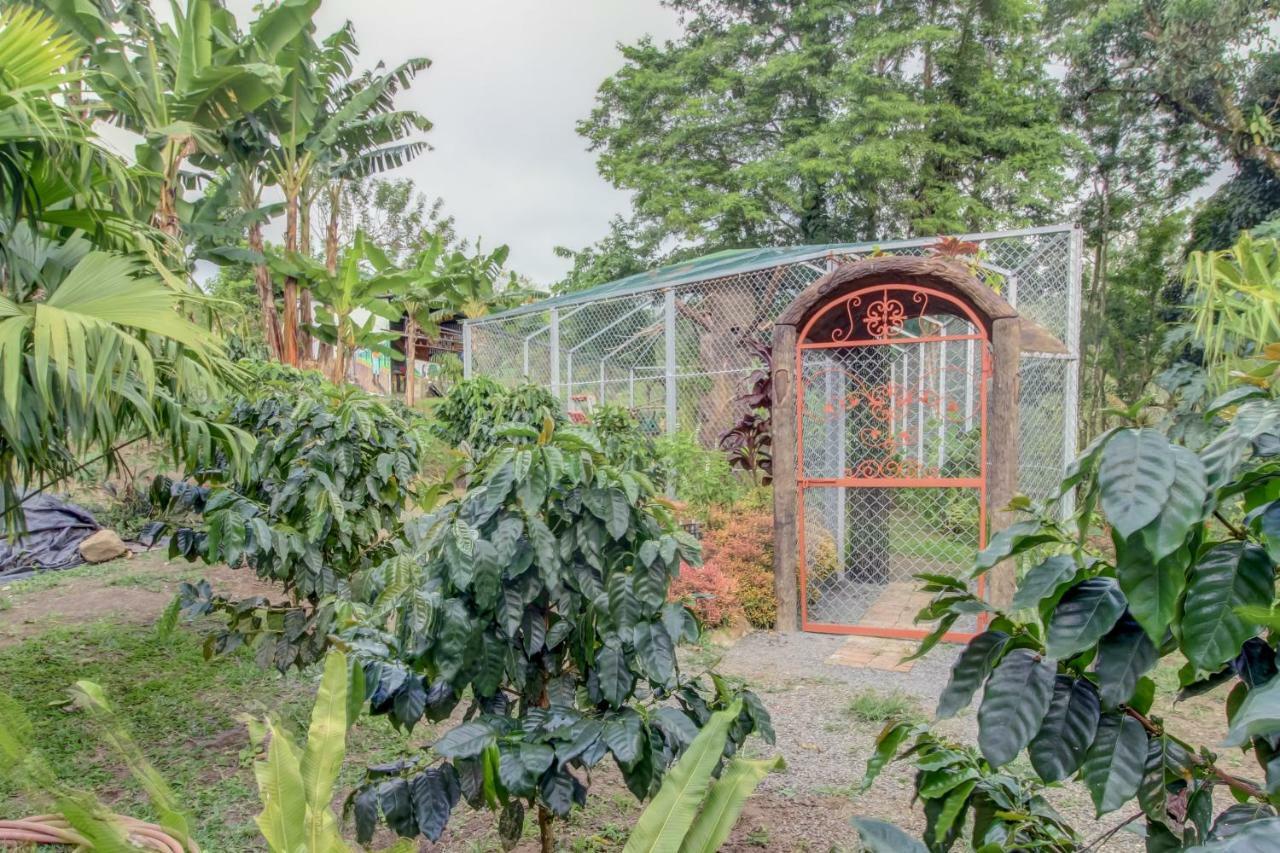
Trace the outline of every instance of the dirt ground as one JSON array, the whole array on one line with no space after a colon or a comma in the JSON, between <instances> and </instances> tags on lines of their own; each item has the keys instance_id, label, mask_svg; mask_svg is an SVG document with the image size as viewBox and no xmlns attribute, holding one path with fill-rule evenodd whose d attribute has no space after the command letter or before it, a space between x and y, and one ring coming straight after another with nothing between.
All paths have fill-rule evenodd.
<instances>
[{"instance_id":1,"label":"dirt ground","mask_svg":"<svg viewBox=\"0 0 1280 853\"><path fill-rule=\"evenodd\" d=\"M892 764L868 792L855 790L882 720L861 718L850 709L861 696L893 696L911 712L928 717L945 682L956 650L940 647L906 673L831 664L828 658L846 642L843 638L810 634L790 635L756 632L729 643L682 650L687 671L712 667L753 687L771 712L777 734L776 747L754 740L747 749L755 755L783 754L788 769L766 778L747 806L725 850L852 851L860 849L849 819L858 815L890 820L911 831L923 829L923 813L911 803L910 768ZM128 631L154 622L183 581L207 576L218 590L242 595L274 593L248 573L168 561L161 553L153 552L96 567L84 567L0 590L0 648L31 641L44 632L108 620ZM567 851L620 850L639 810L611 767L593 774L589 807L574 814L563 834ZM1162 708L1174 732L1194 742L1215 743L1222 737L1221 697L1213 695ZM440 845L422 844L422 850L498 850L493 816L459 809ZM1069 782L1050 791L1050 800L1088 840L1130 817L1128 809L1096 821L1084 787ZM234 813L247 824L256 808L249 769L238 759L247 745L244 729L230 728L215 742L201 742L201 750L227 753L229 772L246 786L242 808ZM975 711L971 709L945 724L944 730L969 743L976 738ZM1099 848L1110 851L1142 850L1142 838L1125 829ZM376 759L384 745L377 734L369 744L353 743L349 764ZM409 742L395 745L400 751L432 742L433 729L420 727ZM296 683L279 688L298 701L306 686ZM535 840L527 835L519 850L536 850ZM1157 672L1157 680L1170 678L1169 672Z\"/></svg>"}]
</instances>

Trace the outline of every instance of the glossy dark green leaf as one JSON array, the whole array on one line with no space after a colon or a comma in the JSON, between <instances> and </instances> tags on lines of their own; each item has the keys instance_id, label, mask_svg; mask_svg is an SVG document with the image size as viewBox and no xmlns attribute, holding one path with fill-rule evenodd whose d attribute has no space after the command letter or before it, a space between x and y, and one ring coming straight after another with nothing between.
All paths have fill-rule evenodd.
<instances>
[{"instance_id":1,"label":"glossy dark green leaf","mask_svg":"<svg viewBox=\"0 0 1280 853\"><path fill-rule=\"evenodd\" d=\"M604 742L620 764L627 765L640 758L644 733L642 722L635 712L624 712L609 717L605 722L601 736Z\"/></svg>"},{"instance_id":2,"label":"glossy dark green leaf","mask_svg":"<svg viewBox=\"0 0 1280 853\"><path fill-rule=\"evenodd\" d=\"M480 754L487 747L495 742L495 734L489 725L481 722L472 722L459 725L442 736L434 745L434 751L447 758L469 758Z\"/></svg>"},{"instance_id":3,"label":"glossy dark green leaf","mask_svg":"<svg viewBox=\"0 0 1280 853\"><path fill-rule=\"evenodd\" d=\"M1203 520L1207 487L1206 474L1202 462L1192 451L1180 446L1171 446L1169 450L1175 469L1175 476L1169 487L1158 516L1145 537L1148 549L1157 561L1172 553L1182 546L1192 528Z\"/></svg>"},{"instance_id":4,"label":"glossy dark green leaf","mask_svg":"<svg viewBox=\"0 0 1280 853\"><path fill-rule=\"evenodd\" d=\"M1067 658L1094 645L1114 626L1126 607L1126 600L1117 582L1113 578L1095 577L1086 580L1069 589L1062 597L1054 611L1047 630L1046 648L1049 655L1060 658Z\"/></svg>"},{"instance_id":5,"label":"glossy dark green leaf","mask_svg":"<svg viewBox=\"0 0 1280 853\"><path fill-rule=\"evenodd\" d=\"M1039 728L1048 709L1054 690L1056 661L1042 657L1027 649L1014 649L1001 660L988 680L978 715L980 750L992 767L998 767L1012 760L1031 740Z\"/></svg>"},{"instance_id":6,"label":"glossy dark green leaf","mask_svg":"<svg viewBox=\"0 0 1280 853\"><path fill-rule=\"evenodd\" d=\"M864 776L859 784L858 791L865 791L871 786L882 770L896 755L899 748L913 733L914 727L906 722L890 722L877 737L872 754L868 759Z\"/></svg>"},{"instance_id":7,"label":"glossy dark green leaf","mask_svg":"<svg viewBox=\"0 0 1280 853\"><path fill-rule=\"evenodd\" d=\"M939 720L951 717L970 704L975 693L991 671L1008 641L1008 634L1000 631L986 631L970 641L962 651L953 665L950 678L939 699L936 715Z\"/></svg>"},{"instance_id":8,"label":"glossy dark green leaf","mask_svg":"<svg viewBox=\"0 0 1280 853\"><path fill-rule=\"evenodd\" d=\"M1080 569L1072 555L1061 554L1051 556L1029 569L1019 583L1009 608L1014 611L1036 609L1043 599L1052 597L1063 585L1071 581Z\"/></svg>"},{"instance_id":9,"label":"glossy dark green leaf","mask_svg":"<svg viewBox=\"0 0 1280 853\"><path fill-rule=\"evenodd\" d=\"M634 638L637 654L649 679L658 684L668 684L674 681L676 661L674 644L660 620L652 623L642 623L635 629Z\"/></svg>"},{"instance_id":10,"label":"glossy dark green leaf","mask_svg":"<svg viewBox=\"0 0 1280 853\"><path fill-rule=\"evenodd\" d=\"M1280 832L1280 817L1267 817L1244 825L1228 836L1220 840L1213 840L1203 845L1187 848L1187 853L1272 853L1278 849L1277 837Z\"/></svg>"},{"instance_id":11,"label":"glossy dark green leaf","mask_svg":"<svg viewBox=\"0 0 1280 853\"><path fill-rule=\"evenodd\" d=\"M1153 429L1125 429L1114 435L1103 449L1097 476L1101 494L1102 507L1110 524L1125 538L1154 521L1165 504L1176 473L1176 469L1172 447L1163 434Z\"/></svg>"},{"instance_id":12,"label":"glossy dark green leaf","mask_svg":"<svg viewBox=\"0 0 1280 853\"><path fill-rule=\"evenodd\" d=\"M415 776L410 783L410 794L419 831L430 840L434 842L439 840L447 824L453 806L441 769L431 768Z\"/></svg>"},{"instance_id":13,"label":"glossy dark green leaf","mask_svg":"<svg viewBox=\"0 0 1280 853\"><path fill-rule=\"evenodd\" d=\"M372 841L377 825L379 815L378 808L378 788L371 785L359 789L353 796L352 804L357 840L359 844L367 844Z\"/></svg>"},{"instance_id":14,"label":"glossy dark green leaf","mask_svg":"<svg viewBox=\"0 0 1280 853\"><path fill-rule=\"evenodd\" d=\"M1237 614L1235 607L1268 606L1273 599L1275 581L1270 560L1264 550L1255 545L1230 542L1218 545L1209 550L1191 570L1183 608L1181 648L1188 659L1203 670L1214 670L1238 654L1245 641L1255 633L1257 627Z\"/></svg>"},{"instance_id":15,"label":"glossy dark green leaf","mask_svg":"<svg viewBox=\"0 0 1280 853\"><path fill-rule=\"evenodd\" d=\"M1169 782L1185 779L1191 772L1191 756L1181 745L1166 735L1151 736L1148 742L1143 774L1137 794L1140 807L1150 820L1165 823L1174 823L1169 814L1170 805L1176 796L1169 788Z\"/></svg>"},{"instance_id":16,"label":"glossy dark green leaf","mask_svg":"<svg viewBox=\"0 0 1280 853\"><path fill-rule=\"evenodd\" d=\"M1049 709L1045 715L1041 726L1028 748L1030 760L1037 774L1046 782L1056 782L1071 776L1081 766L1094 739L1101 715L1101 708L1097 692L1089 681L1059 674L1055 679L1054 690Z\"/></svg>"},{"instance_id":17,"label":"glossy dark green leaf","mask_svg":"<svg viewBox=\"0 0 1280 853\"><path fill-rule=\"evenodd\" d=\"M1147 737L1141 723L1126 714L1110 713L1104 715L1100 721L1095 739L1085 758L1082 773L1099 817L1120 808L1136 795L1145 768L1147 752Z\"/></svg>"},{"instance_id":18,"label":"glossy dark green leaf","mask_svg":"<svg viewBox=\"0 0 1280 853\"><path fill-rule=\"evenodd\" d=\"M891 823L868 818L854 817L851 821L858 833L862 848L867 853L928 853L928 849L922 843Z\"/></svg>"},{"instance_id":19,"label":"glossy dark green leaf","mask_svg":"<svg viewBox=\"0 0 1280 853\"><path fill-rule=\"evenodd\" d=\"M997 532L986 547L980 552L975 562L975 573L981 574L1007 558L1015 556L1039 545L1060 541L1060 535L1037 519L1019 521Z\"/></svg>"},{"instance_id":20,"label":"glossy dark green leaf","mask_svg":"<svg viewBox=\"0 0 1280 853\"><path fill-rule=\"evenodd\" d=\"M1243 700L1232 716L1227 736L1223 743L1228 746L1244 746L1251 737L1269 735L1280 731L1280 678L1273 678L1266 683L1247 692Z\"/></svg>"},{"instance_id":21,"label":"glossy dark green leaf","mask_svg":"<svg viewBox=\"0 0 1280 853\"><path fill-rule=\"evenodd\" d=\"M1147 549L1143 533L1139 533L1119 543L1116 566L1117 578L1127 600L1130 613L1143 628L1153 642L1160 642L1176 617L1179 599L1186 585L1185 567L1186 551L1178 551L1159 561L1154 560Z\"/></svg>"},{"instance_id":22,"label":"glossy dark green leaf","mask_svg":"<svg viewBox=\"0 0 1280 853\"><path fill-rule=\"evenodd\" d=\"M1219 814L1215 820L1209 838L1212 842L1226 839L1237 833L1248 824L1276 816L1275 809L1270 805L1258 803L1238 804L1229 807Z\"/></svg>"},{"instance_id":23,"label":"glossy dark green leaf","mask_svg":"<svg viewBox=\"0 0 1280 853\"><path fill-rule=\"evenodd\" d=\"M1130 616L1126 615L1120 619L1099 645L1096 667L1099 680L1099 691L1103 706L1109 709L1128 701L1138 683L1139 678L1151 669L1159 659L1158 651L1145 632Z\"/></svg>"},{"instance_id":24,"label":"glossy dark green leaf","mask_svg":"<svg viewBox=\"0 0 1280 853\"><path fill-rule=\"evenodd\" d=\"M604 646L597 652L595 663L601 694L608 703L615 707L621 707L629 696L634 682L634 678L626 662L625 656L621 650L611 646Z\"/></svg>"},{"instance_id":25,"label":"glossy dark green leaf","mask_svg":"<svg viewBox=\"0 0 1280 853\"><path fill-rule=\"evenodd\" d=\"M405 779L395 778L380 783L377 789L378 801L387 825L401 837L412 837L418 834L418 829L408 783Z\"/></svg>"}]
</instances>

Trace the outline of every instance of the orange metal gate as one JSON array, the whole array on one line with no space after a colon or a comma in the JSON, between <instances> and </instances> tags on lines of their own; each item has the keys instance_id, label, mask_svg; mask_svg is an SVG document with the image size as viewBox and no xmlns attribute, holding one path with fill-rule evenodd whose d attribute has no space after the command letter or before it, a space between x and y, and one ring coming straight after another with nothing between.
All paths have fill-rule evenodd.
<instances>
[{"instance_id":1,"label":"orange metal gate","mask_svg":"<svg viewBox=\"0 0 1280 853\"><path fill-rule=\"evenodd\" d=\"M918 591L917 572L962 575L986 540L986 411L991 368L988 331L970 307L937 289L911 284L880 284L843 295L820 309L801 329L796 356L799 563L803 628L810 631L916 638L928 632L911 624L916 611L929 599ZM976 618L948 636L960 640L978 629Z\"/></svg>"}]
</instances>

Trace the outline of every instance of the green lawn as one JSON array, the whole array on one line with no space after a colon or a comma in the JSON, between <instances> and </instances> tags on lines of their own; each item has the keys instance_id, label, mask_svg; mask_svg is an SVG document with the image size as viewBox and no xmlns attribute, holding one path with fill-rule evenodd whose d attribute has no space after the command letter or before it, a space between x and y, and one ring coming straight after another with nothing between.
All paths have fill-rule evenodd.
<instances>
[{"instance_id":1,"label":"green lawn","mask_svg":"<svg viewBox=\"0 0 1280 853\"><path fill-rule=\"evenodd\" d=\"M67 688L81 678L101 683L114 708L195 822L197 839L206 851L241 851L263 849L253 819L259 808L246 732L238 717L273 712L297 729L304 729L319 672L285 677L260 669L246 653L204 662L198 635L182 629L169 639L160 639L151 627L103 622L76 629L55 629L0 651L0 685L17 700L34 724L36 741L46 760L62 779L95 794L115 811L142 818L154 818L137 784L96 734L88 717L66 707ZM351 733L345 783L353 782L366 762L392 757L407 744L384 720L363 718ZM14 787L13 782L0 777L0 815L13 816L46 810ZM413 742L421 742L426 733L420 729Z\"/></svg>"}]
</instances>

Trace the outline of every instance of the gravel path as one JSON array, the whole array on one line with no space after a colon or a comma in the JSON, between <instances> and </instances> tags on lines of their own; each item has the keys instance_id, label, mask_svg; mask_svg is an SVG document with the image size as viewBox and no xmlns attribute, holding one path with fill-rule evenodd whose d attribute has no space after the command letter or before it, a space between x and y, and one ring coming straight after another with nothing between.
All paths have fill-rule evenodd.
<instances>
[{"instance_id":1,"label":"gravel path","mask_svg":"<svg viewBox=\"0 0 1280 853\"><path fill-rule=\"evenodd\" d=\"M904 673L829 664L826 660L847 641L845 637L758 632L747 635L725 650L716 667L723 673L741 678L759 692L774 721L778 747L789 765L786 772L765 778L759 794L772 804L779 796L793 801L796 836L791 845L769 845L769 849L822 850L857 850L856 833L846 828L848 816L860 815L892 821L909 830L923 831L924 822L921 808L912 805L911 768L902 764L890 764L868 792L860 794L855 790L882 724L861 722L848 711L851 701L864 691L901 692L915 698L923 714L930 715L945 684L958 647L939 647ZM1086 789L1070 781L1049 791L1048 799L1085 838L1090 840L1129 816L1128 810L1096 820ZM977 742L976 706L939 726L938 731L969 743ZM1100 851L1141 851L1145 845L1135 832L1119 831ZM801 815L815 808L826 812L811 824ZM833 811L839 813L844 821L832 824ZM768 748L760 744L757 751L767 754Z\"/></svg>"}]
</instances>

